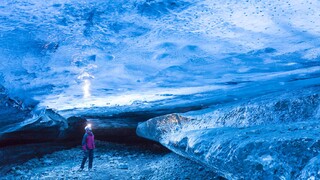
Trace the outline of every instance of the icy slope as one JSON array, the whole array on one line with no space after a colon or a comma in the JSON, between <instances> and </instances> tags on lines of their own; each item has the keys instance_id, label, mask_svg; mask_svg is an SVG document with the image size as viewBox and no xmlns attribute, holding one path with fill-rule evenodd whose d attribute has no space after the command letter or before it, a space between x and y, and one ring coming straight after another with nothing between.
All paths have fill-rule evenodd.
<instances>
[{"instance_id":1,"label":"icy slope","mask_svg":"<svg viewBox=\"0 0 320 180\"><path fill-rule=\"evenodd\" d=\"M155 118L138 125L137 134L146 138L160 142L173 151L179 154L204 164L208 166L228 179L245 179L274 178L295 179L299 178L303 179L316 176L319 167L316 161L318 155L320 151L319 145L320 139L318 135L320 132L319 122L320 116L320 104L319 87L284 93L276 93L252 99L250 101L239 103L231 103L198 111L191 112L183 114L173 114Z\"/></svg>"},{"instance_id":2,"label":"icy slope","mask_svg":"<svg viewBox=\"0 0 320 180\"><path fill-rule=\"evenodd\" d=\"M320 131L319 120L307 123L291 123L287 125L277 125L257 126L243 129L227 128L214 128L190 131L174 134L167 138L163 143L175 152L179 154L204 164L212 168L212 169L228 179L289 179L306 179L314 177L319 178L318 171L320 167L316 160L320 150L320 140L319 135ZM305 168L304 172L300 170Z\"/></svg>"}]
</instances>

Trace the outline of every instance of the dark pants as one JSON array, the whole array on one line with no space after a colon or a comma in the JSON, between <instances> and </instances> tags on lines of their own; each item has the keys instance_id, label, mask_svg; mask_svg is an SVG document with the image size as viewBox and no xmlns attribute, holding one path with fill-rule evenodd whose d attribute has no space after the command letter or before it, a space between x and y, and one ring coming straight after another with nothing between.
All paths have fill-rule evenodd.
<instances>
[{"instance_id":1,"label":"dark pants","mask_svg":"<svg viewBox=\"0 0 320 180\"><path fill-rule=\"evenodd\" d=\"M88 157L89 157L89 164L88 168L90 169L92 168L93 158L93 149L89 149L86 151L84 151L84 155L81 165L81 169L84 169L84 166L86 162Z\"/></svg>"}]
</instances>

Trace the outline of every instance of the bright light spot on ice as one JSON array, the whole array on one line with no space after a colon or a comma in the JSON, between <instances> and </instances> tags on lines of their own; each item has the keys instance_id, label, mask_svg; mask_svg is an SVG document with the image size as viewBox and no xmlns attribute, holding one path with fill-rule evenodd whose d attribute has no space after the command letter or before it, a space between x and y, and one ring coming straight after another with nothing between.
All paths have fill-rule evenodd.
<instances>
[{"instance_id":1,"label":"bright light spot on ice","mask_svg":"<svg viewBox=\"0 0 320 180\"><path fill-rule=\"evenodd\" d=\"M269 162L273 160L273 158L269 155L262 157L262 160L265 161Z\"/></svg>"},{"instance_id":2,"label":"bright light spot on ice","mask_svg":"<svg viewBox=\"0 0 320 180\"><path fill-rule=\"evenodd\" d=\"M83 98L89 98L91 96L90 89L91 84L90 79L93 79L94 77L94 76L89 74L88 72L86 72L82 73L79 77L78 75L78 79L83 81L83 87L82 85L83 94Z\"/></svg>"},{"instance_id":3,"label":"bright light spot on ice","mask_svg":"<svg viewBox=\"0 0 320 180\"><path fill-rule=\"evenodd\" d=\"M91 84L89 80L87 78L85 81L84 79L83 92L83 97L86 98L90 97L91 96L90 91L90 86Z\"/></svg>"}]
</instances>

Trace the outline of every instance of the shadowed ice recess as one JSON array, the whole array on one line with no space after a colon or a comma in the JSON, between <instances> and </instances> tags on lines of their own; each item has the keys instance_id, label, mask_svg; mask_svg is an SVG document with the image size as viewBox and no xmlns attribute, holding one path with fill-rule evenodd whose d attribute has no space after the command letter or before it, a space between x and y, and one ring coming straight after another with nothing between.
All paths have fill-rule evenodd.
<instances>
[{"instance_id":1,"label":"shadowed ice recess","mask_svg":"<svg viewBox=\"0 0 320 180\"><path fill-rule=\"evenodd\" d=\"M5 134L27 130L35 133L34 128L56 126L51 131L68 129L66 119L76 116L96 122L96 128L135 128L139 122L154 118L138 127L138 134L147 138L158 141L177 153L203 163L225 177L231 179L263 177L267 179L271 177L283 179L308 178L320 178L318 171L319 146L317 134L319 130L317 123L319 119L320 51L320 2L316 0L261 1L255 0L121 0L114 1L110 0L61 0L49 1L27 0L2 0L0 4L0 141L6 138ZM187 122L173 127L171 125L175 118L181 118ZM179 115L159 116L172 113ZM151 131L159 127L162 131ZM290 159L303 156L303 159ZM148 122L155 125L148 127ZM56 132L59 136L64 133Z\"/></svg>"}]
</instances>

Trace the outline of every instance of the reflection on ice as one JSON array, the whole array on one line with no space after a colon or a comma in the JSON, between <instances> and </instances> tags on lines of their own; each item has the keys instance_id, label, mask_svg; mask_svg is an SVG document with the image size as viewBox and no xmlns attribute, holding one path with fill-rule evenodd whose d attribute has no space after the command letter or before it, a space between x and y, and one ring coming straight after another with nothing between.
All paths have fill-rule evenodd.
<instances>
[{"instance_id":1,"label":"reflection on ice","mask_svg":"<svg viewBox=\"0 0 320 180\"><path fill-rule=\"evenodd\" d=\"M90 85L91 85L89 80L87 79L84 80L83 91L83 97L86 98L87 98L91 96L90 91Z\"/></svg>"}]
</instances>

